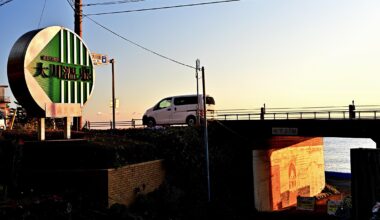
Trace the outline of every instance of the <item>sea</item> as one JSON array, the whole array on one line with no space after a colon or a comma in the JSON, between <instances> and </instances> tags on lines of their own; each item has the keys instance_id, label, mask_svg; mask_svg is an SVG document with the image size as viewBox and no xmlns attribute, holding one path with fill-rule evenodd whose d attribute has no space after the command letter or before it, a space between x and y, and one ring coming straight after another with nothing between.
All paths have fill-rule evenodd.
<instances>
[{"instance_id":1,"label":"sea","mask_svg":"<svg viewBox=\"0 0 380 220\"><path fill-rule=\"evenodd\" d=\"M372 149L376 148L376 144L372 139L366 138L324 138L324 148L325 170L330 171L346 173L351 173L350 164L350 149L355 148L372 148Z\"/></svg>"}]
</instances>

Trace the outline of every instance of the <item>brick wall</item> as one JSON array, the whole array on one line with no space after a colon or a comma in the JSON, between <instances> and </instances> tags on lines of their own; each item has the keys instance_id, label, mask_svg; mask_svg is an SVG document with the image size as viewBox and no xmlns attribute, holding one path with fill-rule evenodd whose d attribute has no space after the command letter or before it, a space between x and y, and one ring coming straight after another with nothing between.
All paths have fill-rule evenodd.
<instances>
[{"instance_id":1,"label":"brick wall","mask_svg":"<svg viewBox=\"0 0 380 220\"><path fill-rule=\"evenodd\" d=\"M165 178L165 171L163 167L163 160L157 160L136 164L130 165L115 169L108 169L108 207L115 203L127 205L131 204L135 199L138 194L145 194L153 191L159 187L163 182Z\"/></svg>"}]
</instances>

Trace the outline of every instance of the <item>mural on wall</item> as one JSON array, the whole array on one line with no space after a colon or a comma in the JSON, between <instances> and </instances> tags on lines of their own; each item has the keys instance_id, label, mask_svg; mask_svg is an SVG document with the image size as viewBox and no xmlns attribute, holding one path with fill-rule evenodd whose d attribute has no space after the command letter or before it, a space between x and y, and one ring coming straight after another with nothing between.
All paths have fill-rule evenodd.
<instances>
[{"instance_id":1,"label":"mural on wall","mask_svg":"<svg viewBox=\"0 0 380 220\"><path fill-rule=\"evenodd\" d=\"M273 210L276 210L296 204L297 200L297 196L313 196L321 192L325 185L324 168L323 145L317 146L293 146L273 151L270 155L271 178L272 192L271 192L273 200L272 202Z\"/></svg>"}]
</instances>

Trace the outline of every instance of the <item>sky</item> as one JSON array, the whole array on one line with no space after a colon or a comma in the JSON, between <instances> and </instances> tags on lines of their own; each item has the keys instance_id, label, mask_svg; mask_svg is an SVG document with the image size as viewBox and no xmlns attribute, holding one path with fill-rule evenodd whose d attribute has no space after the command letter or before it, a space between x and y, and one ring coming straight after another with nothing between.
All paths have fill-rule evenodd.
<instances>
[{"instance_id":1,"label":"sky","mask_svg":"<svg viewBox=\"0 0 380 220\"><path fill-rule=\"evenodd\" d=\"M353 0L242 0L235 2L161 10L93 16L90 17L120 35L149 49L186 64L194 66L197 58L205 69L206 83L206 92L214 97L217 109L258 109L265 103L267 108L319 106L348 106L353 99L357 105L380 105L380 1L376 0L359 1ZM116 97L121 101L117 111L116 120L128 120L141 118L145 111L163 98L170 96L196 93L195 70L167 60L139 48L103 29L85 17L83 23L83 39L91 51L107 55L115 60ZM74 13L66 0L47 0L43 11L44 0L14 0L0 7L0 84L8 85L7 72L7 62L10 50L17 39L26 32L40 28L57 25L74 29ZM96 78L94 92L84 108L84 120L97 121L106 121L112 118L112 111L109 105L111 98L111 65L96 66ZM103 6L90 6L82 8L84 14L198 3L211 1L207 0L146 0L131 3ZM83 0L83 3L105 2L111 0ZM6 92L14 99L9 88Z\"/></svg>"}]
</instances>

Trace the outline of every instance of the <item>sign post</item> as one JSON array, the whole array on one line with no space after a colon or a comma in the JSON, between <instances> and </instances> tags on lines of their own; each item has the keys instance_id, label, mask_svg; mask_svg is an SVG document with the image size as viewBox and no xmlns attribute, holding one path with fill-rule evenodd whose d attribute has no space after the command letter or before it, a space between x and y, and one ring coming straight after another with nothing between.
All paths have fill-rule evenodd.
<instances>
[{"instance_id":1,"label":"sign post","mask_svg":"<svg viewBox=\"0 0 380 220\"><path fill-rule=\"evenodd\" d=\"M71 139L71 118L69 117L65 117L64 120L64 139Z\"/></svg>"},{"instance_id":2,"label":"sign post","mask_svg":"<svg viewBox=\"0 0 380 220\"><path fill-rule=\"evenodd\" d=\"M38 118L38 140L45 140L45 118Z\"/></svg>"},{"instance_id":3,"label":"sign post","mask_svg":"<svg viewBox=\"0 0 380 220\"><path fill-rule=\"evenodd\" d=\"M110 63L112 66L112 98L111 102L112 112L112 122L111 129L116 129L116 125L115 106L116 108L115 101L116 103L115 96L115 84L114 80L115 76L114 77L115 68L114 70L115 61L116 60L112 59L109 60L107 55L93 53L91 54L93 61L94 65L101 65Z\"/></svg>"},{"instance_id":4,"label":"sign post","mask_svg":"<svg viewBox=\"0 0 380 220\"><path fill-rule=\"evenodd\" d=\"M46 117L57 118L65 118L65 138L70 139L71 117L82 117L82 110L85 104L90 98L94 88L95 76L91 54L81 37L70 30L66 28L58 26L52 26L46 28L28 32L19 38L12 48L8 60L8 79L10 87L16 99L27 111L29 115L39 118L38 136L39 140L45 140L45 125L44 121Z\"/></svg>"}]
</instances>

